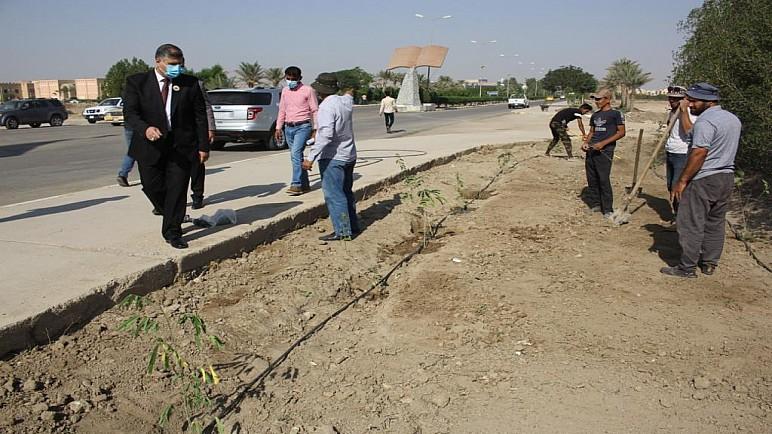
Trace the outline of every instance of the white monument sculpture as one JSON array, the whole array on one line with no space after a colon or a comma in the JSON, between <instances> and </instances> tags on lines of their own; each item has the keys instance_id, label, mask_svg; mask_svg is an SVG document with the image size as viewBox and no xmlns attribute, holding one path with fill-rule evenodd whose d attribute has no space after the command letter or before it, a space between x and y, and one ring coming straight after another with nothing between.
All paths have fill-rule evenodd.
<instances>
[{"instance_id":1,"label":"white monument sculpture","mask_svg":"<svg viewBox=\"0 0 772 434\"><path fill-rule=\"evenodd\" d=\"M390 70L397 68L408 68L402 83L397 99L397 109L402 112L411 112L422 111L423 107L420 100L420 85L416 68L424 66L438 68L442 66L449 48L435 45L430 45L425 47L412 46L397 48L394 52L390 61L387 69Z\"/></svg>"}]
</instances>

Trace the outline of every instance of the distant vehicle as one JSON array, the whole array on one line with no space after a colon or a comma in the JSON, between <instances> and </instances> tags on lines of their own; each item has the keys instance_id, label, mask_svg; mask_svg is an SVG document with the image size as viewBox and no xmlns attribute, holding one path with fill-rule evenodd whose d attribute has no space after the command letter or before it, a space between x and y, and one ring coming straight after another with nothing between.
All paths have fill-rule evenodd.
<instances>
[{"instance_id":1,"label":"distant vehicle","mask_svg":"<svg viewBox=\"0 0 772 434\"><path fill-rule=\"evenodd\" d=\"M124 115L122 109L112 109L107 111L104 116L104 120L110 122L114 126L118 126L123 125L124 121Z\"/></svg>"},{"instance_id":2,"label":"distant vehicle","mask_svg":"<svg viewBox=\"0 0 772 434\"><path fill-rule=\"evenodd\" d=\"M548 96L544 99L547 101L553 101L554 99L554 97L552 96Z\"/></svg>"},{"instance_id":3,"label":"distant vehicle","mask_svg":"<svg viewBox=\"0 0 772 434\"><path fill-rule=\"evenodd\" d=\"M17 129L19 125L29 125L33 128L38 128L44 123L48 123L53 127L61 126L68 117L67 111L60 100L56 99L27 99L10 101L0 104L0 125L4 126L8 129Z\"/></svg>"},{"instance_id":4,"label":"distant vehicle","mask_svg":"<svg viewBox=\"0 0 772 434\"><path fill-rule=\"evenodd\" d=\"M86 118L88 122L93 124L100 120L103 120L106 113L112 109L123 106L122 98L109 98L100 102L98 106L90 107L85 109L82 114L84 118Z\"/></svg>"},{"instance_id":5,"label":"distant vehicle","mask_svg":"<svg viewBox=\"0 0 772 434\"><path fill-rule=\"evenodd\" d=\"M526 96L522 96L510 95L508 102L508 109L522 108L526 108L530 107L530 103Z\"/></svg>"},{"instance_id":6,"label":"distant vehicle","mask_svg":"<svg viewBox=\"0 0 772 434\"><path fill-rule=\"evenodd\" d=\"M227 142L238 141L257 141L263 143L268 150L276 150L285 147L284 142L280 143L275 140L275 131L281 90L277 88L270 88L257 87L249 89L221 89L209 91L208 95L213 111L215 122L214 140L211 146L212 149L222 149Z\"/></svg>"}]
</instances>

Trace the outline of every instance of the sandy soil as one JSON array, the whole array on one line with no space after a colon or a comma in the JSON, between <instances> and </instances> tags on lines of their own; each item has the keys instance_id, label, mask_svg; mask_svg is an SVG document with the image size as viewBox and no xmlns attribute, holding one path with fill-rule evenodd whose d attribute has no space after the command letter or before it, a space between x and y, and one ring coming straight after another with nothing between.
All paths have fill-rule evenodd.
<instances>
[{"instance_id":1,"label":"sandy soil","mask_svg":"<svg viewBox=\"0 0 772 434\"><path fill-rule=\"evenodd\" d=\"M426 248L391 275L386 286L375 289L308 338L262 380L246 388L295 341L370 286L420 243L413 217L416 203L399 195L410 189L401 183L362 201L358 206L366 227L361 235L351 242L324 244L315 239L330 227L326 220L234 259L224 260L148 297L175 319L185 312L198 312L227 345L213 358L223 382L211 389L225 405L239 404L223 418L228 433L317 433L692 432L769 432L772 383L770 296L772 277L752 260L741 243L730 238L716 275L687 280L664 277L657 270L678 258L677 237L667 222L670 216L663 181L652 175L645 184L642 199L635 200L630 224L616 228L588 211L580 196L584 186L583 161L540 156L547 143L516 144L508 149L487 148L421 174L426 187L439 189L448 203L429 210L435 220L455 208ZM115 328L128 313L114 308L70 335L0 363L0 428L8 432L162 432L154 423L173 387L165 374L143 375L150 339L129 337ZM613 174L618 199L632 174L634 133L619 146ZM460 206L496 174L509 151L512 163L465 212ZM169 433L184 428L178 415L172 418ZM187 349L194 346L190 335L176 336ZM652 149L654 137L646 136L646 149Z\"/></svg>"}]
</instances>

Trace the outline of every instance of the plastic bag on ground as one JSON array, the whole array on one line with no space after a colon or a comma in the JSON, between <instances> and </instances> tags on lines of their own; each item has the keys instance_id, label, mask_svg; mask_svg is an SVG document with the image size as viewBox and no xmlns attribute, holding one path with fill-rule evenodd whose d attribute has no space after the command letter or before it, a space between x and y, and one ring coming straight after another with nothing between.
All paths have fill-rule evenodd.
<instances>
[{"instance_id":1,"label":"plastic bag on ground","mask_svg":"<svg viewBox=\"0 0 772 434\"><path fill-rule=\"evenodd\" d=\"M198 218L193 219L193 224L200 227L210 227L233 224L237 224L237 218L235 210L231 209L219 209L211 216L207 215L203 215Z\"/></svg>"}]
</instances>

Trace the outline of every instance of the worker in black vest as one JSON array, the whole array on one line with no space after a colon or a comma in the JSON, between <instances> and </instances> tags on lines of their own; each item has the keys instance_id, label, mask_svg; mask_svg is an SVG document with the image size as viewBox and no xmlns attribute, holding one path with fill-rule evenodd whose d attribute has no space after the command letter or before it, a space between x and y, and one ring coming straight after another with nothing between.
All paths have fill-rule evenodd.
<instances>
[{"instance_id":1,"label":"worker in black vest","mask_svg":"<svg viewBox=\"0 0 772 434\"><path fill-rule=\"evenodd\" d=\"M549 156L551 151L557 144L558 140L562 141L569 159L573 157L571 140L567 133L567 125L574 120L578 120L578 124L583 140L586 134L581 116L592 111L592 107L586 103L577 108L567 108L559 111L551 120L549 125L553 138L546 151L545 155Z\"/></svg>"}]
</instances>

